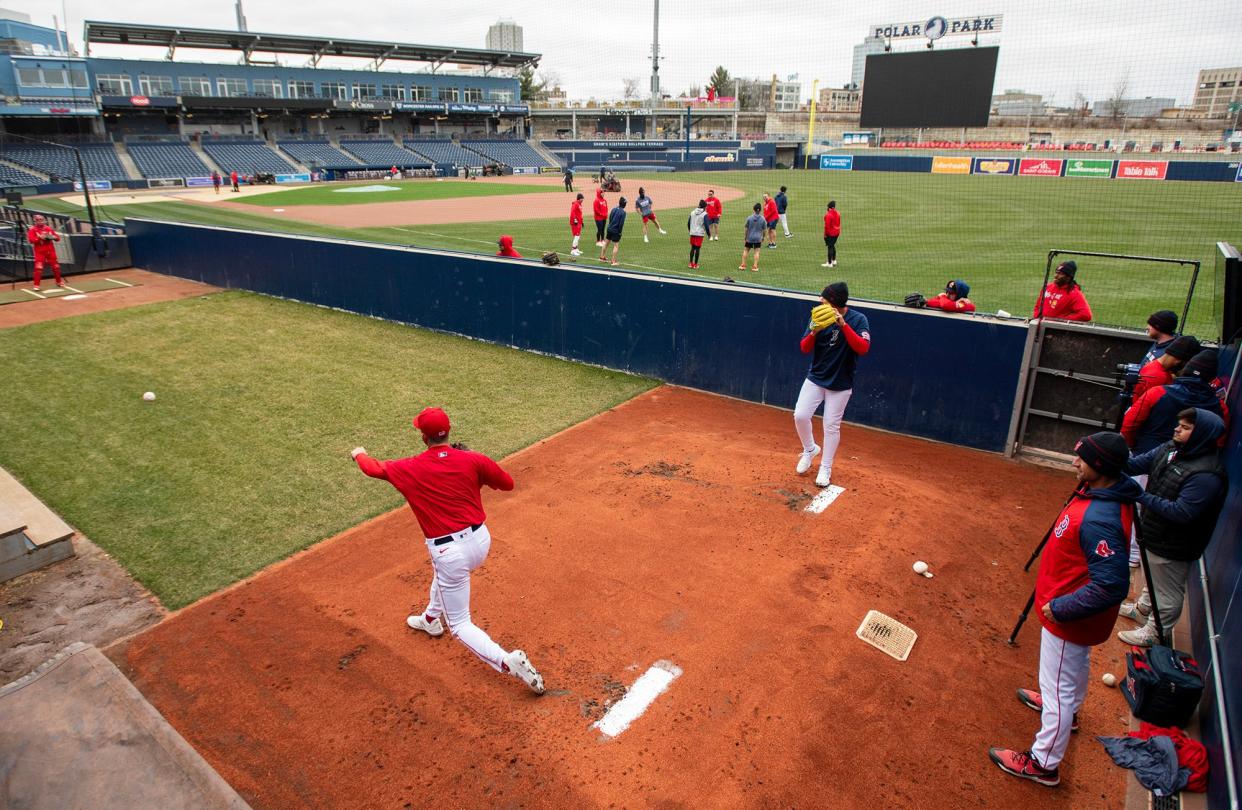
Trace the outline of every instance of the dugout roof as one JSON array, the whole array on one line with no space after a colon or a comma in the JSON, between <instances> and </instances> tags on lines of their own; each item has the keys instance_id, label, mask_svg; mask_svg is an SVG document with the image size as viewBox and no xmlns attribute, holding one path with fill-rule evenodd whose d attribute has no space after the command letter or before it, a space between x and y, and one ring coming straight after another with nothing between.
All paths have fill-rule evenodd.
<instances>
[{"instance_id":1,"label":"dugout roof","mask_svg":"<svg viewBox=\"0 0 1242 810\"><path fill-rule=\"evenodd\" d=\"M84 25L84 38L89 56L91 44L111 44L162 47L167 49L166 58L172 59L177 47L240 52L248 64L253 53L294 54L309 56L313 66L326 56L371 59L377 67L387 60L397 60L430 63L433 70L446 63L499 68L519 68L537 65L542 54L464 48L263 33L222 29L203 29L87 20Z\"/></svg>"}]
</instances>

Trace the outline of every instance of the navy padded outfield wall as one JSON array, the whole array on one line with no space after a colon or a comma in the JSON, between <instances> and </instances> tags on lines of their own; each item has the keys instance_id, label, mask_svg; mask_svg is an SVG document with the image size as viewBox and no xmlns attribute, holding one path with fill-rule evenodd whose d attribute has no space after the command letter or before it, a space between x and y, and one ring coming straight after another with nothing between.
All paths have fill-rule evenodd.
<instances>
[{"instance_id":1,"label":"navy padded outfield wall","mask_svg":"<svg viewBox=\"0 0 1242 810\"><path fill-rule=\"evenodd\" d=\"M420 249L137 220L126 220L134 265L159 273L326 306L586 362L751 401L792 408L809 364L797 346L817 296L712 282L562 266ZM862 361L846 419L857 423L992 451L1003 451L1014 406L1027 330L1023 321L1004 322L860 303L855 307L869 317L874 347Z\"/></svg>"}]
</instances>

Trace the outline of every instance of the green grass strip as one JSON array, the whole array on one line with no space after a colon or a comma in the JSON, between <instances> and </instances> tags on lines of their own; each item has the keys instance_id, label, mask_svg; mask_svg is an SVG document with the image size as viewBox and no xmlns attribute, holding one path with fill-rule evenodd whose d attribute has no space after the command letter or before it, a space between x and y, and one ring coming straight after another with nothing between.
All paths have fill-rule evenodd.
<instances>
[{"instance_id":1,"label":"green grass strip","mask_svg":"<svg viewBox=\"0 0 1242 810\"><path fill-rule=\"evenodd\" d=\"M6 358L6 383L0 390L0 462L45 502L104 548L170 608L178 608L402 502L391 486L364 478L346 453L360 443L381 459L408 455L422 447L408 419L428 403L445 407L455 422L454 437L498 459L649 389L655 381L478 342L252 294L232 292L37 324L0 332L0 350ZM155 403L140 398L148 389L158 394Z\"/></svg>"},{"instance_id":2,"label":"green grass strip","mask_svg":"<svg viewBox=\"0 0 1242 810\"><path fill-rule=\"evenodd\" d=\"M240 197L235 202L265 208L302 205L343 205L461 198L556 192L561 191L561 187L548 185L483 183L476 181L430 180L398 181L377 180L364 183L332 183ZM386 191L356 191L365 188L391 188Z\"/></svg>"}]
</instances>

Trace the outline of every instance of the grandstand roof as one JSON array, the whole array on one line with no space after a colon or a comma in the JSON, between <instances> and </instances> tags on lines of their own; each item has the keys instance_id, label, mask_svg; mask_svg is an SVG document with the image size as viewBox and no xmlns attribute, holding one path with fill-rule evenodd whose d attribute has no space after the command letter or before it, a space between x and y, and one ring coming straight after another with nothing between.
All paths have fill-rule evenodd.
<instances>
[{"instance_id":1,"label":"grandstand roof","mask_svg":"<svg viewBox=\"0 0 1242 810\"><path fill-rule=\"evenodd\" d=\"M167 58L171 59L177 47L241 52L248 63L253 52L309 55L313 65L326 56L372 59L377 66L390 59L431 63L434 69L445 63L483 66L489 68L519 68L537 65L542 55L532 53L315 37L299 35L273 34L222 29L203 29L87 20L84 25L84 37L88 54L91 44L115 44L159 47L168 48Z\"/></svg>"}]
</instances>

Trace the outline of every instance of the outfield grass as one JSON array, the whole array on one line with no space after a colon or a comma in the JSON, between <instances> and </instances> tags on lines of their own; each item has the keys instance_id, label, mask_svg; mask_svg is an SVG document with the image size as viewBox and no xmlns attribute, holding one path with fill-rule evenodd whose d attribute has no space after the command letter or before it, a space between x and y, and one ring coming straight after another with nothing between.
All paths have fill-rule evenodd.
<instances>
[{"instance_id":1,"label":"outfield grass","mask_svg":"<svg viewBox=\"0 0 1242 810\"><path fill-rule=\"evenodd\" d=\"M431 180L397 181L375 180L362 183L340 184L336 183L315 185L281 191L239 197L235 202L260 207L269 207L308 205L342 205L492 196L516 194L544 193L562 191L560 187L547 185L482 183L477 181ZM361 192L349 190L370 187L391 187L393 190Z\"/></svg>"},{"instance_id":2,"label":"outfield grass","mask_svg":"<svg viewBox=\"0 0 1242 810\"><path fill-rule=\"evenodd\" d=\"M169 608L178 608L403 501L389 485L363 477L347 454L360 443L378 457L398 457L422 448L409 418L428 403L444 406L455 422L454 437L499 458L649 389L651 380L315 307L233 292L43 323L0 332L0 351L6 359L6 384L0 388L0 462L61 515L113 555ZM158 395L152 404L140 398L149 389Z\"/></svg>"},{"instance_id":3,"label":"outfield grass","mask_svg":"<svg viewBox=\"0 0 1242 810\"><path fill-rule=\"evenodd\" d=\"M966 279L980 310L1029 315L1043 276L1045 260L1050 248L1196 259L1204 263L1190 317L1190 331L1215 337L1220 281L1213 278L1216 241L1242 242L1242 184L937 175L792 170L663 174L658 179L741 188L748 198L727 203L720 242L706 243L698 271L687 269L686 211L655 207L669 234L644 245L638 216L629 217L619 258L628 269L720 279L728 275L744 282L815 292L830 280L846 279L856 297L895 302L914 290L934 294L951 278ZM249 217L204 206L171 203L117 207L112 216L141 216L490 253L498 233L513 233L518 249L529 256L556 249L568 261L569 236L565 218L449 225L348 229L301 224L272 217ZM1099 321L1138 327L1154 309L1181 309L1190 277L1188 271L1167 266L1083 259L1079 279ZM737 271L743 223L751 202L782 185L789 187L792 240L778 239L779 248L763 251L759 273ZM836 199L844 221L837 268L823 268L822 215L827 199ZM623 194L632 200L645 176L622 175ZM596 264L593 242L586 241L580 263Z\"/></svg>"}]
</instances>

